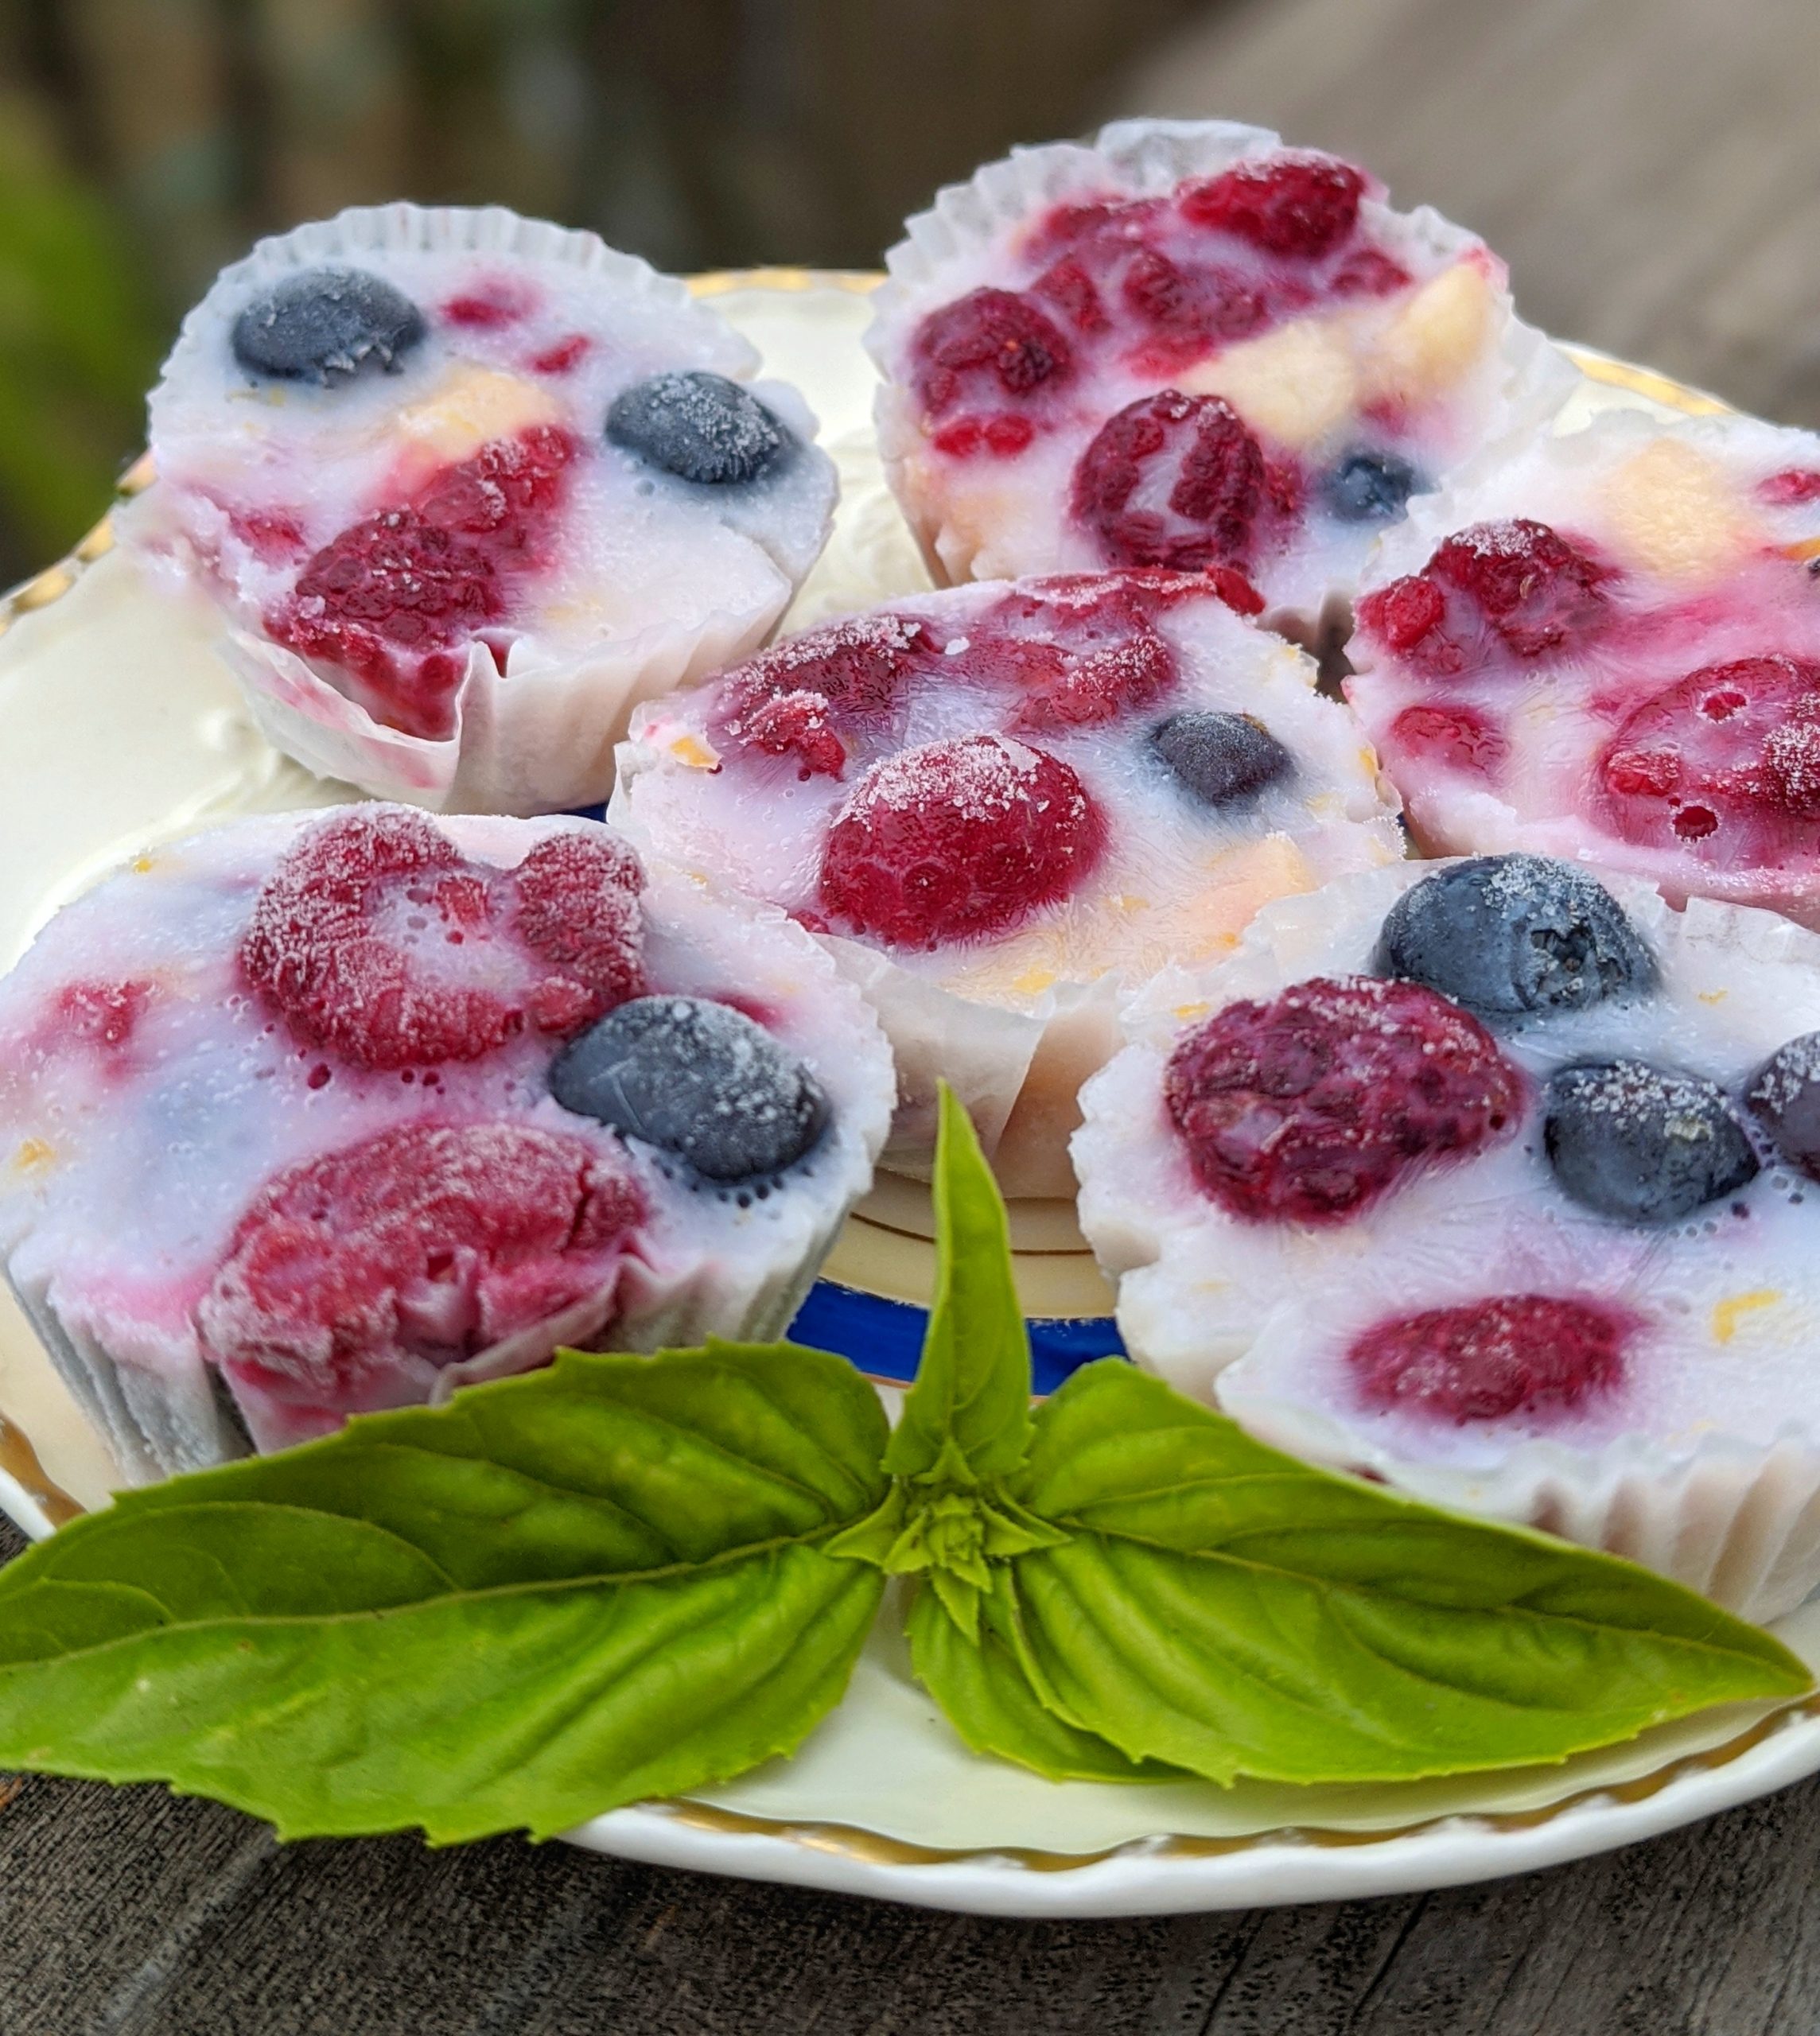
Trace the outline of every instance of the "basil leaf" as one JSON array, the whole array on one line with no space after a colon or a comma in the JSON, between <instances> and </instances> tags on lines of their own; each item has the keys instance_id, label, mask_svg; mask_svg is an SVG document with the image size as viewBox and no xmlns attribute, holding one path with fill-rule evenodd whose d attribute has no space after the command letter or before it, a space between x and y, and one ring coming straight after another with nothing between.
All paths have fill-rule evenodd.
<instances>
[{"instance_id":1,"label":"basil leaf","mask_svg":"<svg viewBox=\"0 0 1820 2036\"><path fill-rule=\"evenodd\" d=\"M1110 1743L1068 1721L1054 1692L1042 1688L1024 1642L1015 1583L1009 1568L1001 1568L978 1601L976 1631L969 1634L935 1591L917 1591L905 1621L914 1670L966 1745L974 1751L1010 1760L1056 1780L1079 1779L1127 1782L1181 1780L1181 1771L1158 1763L1130 1761Z\"/></svg>"},{"instance_id":2,"label":"basil leaf","mask_svg":"<svg viewBox=\"0 0 1820 2036\"><path fill-rule=\"evenodd\" d=\"M719 1345L655 1358L564 1354L550 1370L461 1392L447 1407L364 1416L327 1440L128 1493L0 1572L0 1765L126 1780L161 1779L268 1817L285 1836L375 1832L421 1824L434 1840L459 1840L522 1826L545 1836L620 1803L702 1786L794 1748L842 1692L884 1589L875 1568L830 1557L825 1543L878 1507L886 1425L874 1391L843 1359L796 1347Z\"/></svg>"},{"instance_id":3,"label":"basil leaf","mask_svg":"<svg viewBox=\"0 0 1820 2036\"><path fill-rule=\"evenodd\" d=\"M896 1476L954 1486L981 1485L1015 1472L1024 1459L1030 1437L1030 1361L1027 1327L1013 1280L1005 1207L966 1112L944 1082L940 1092L939 1134L933 1184L937 1253L936 1286L918 1370L886 1455L886 1469Z\"/></svg>"},{"instance_id":4,"label":"basil leaf","mask_svg":"<svg viewBox=\"0 0 1820 2036\"><path fill-rule=\"evenodd\" d=\"M1629 1564L1519 1529L1455 1517L1364 1483L1309 1467L1250 1440L1233 1424L1114 1359L1083 1368L1038 1410L1029 1465L1014 1495L1069 1539L1011 1560L1031 1690L1134 1760L1163 1760L1224 1784L1240 1775L1297 1783L1389 1781L1538 1762L1628 1739L1650 1725L1729 1701L1794 1696L1810 1688L1810 1672L1778 1642L1687 1590Z\"/></svg>"}]
</instances>

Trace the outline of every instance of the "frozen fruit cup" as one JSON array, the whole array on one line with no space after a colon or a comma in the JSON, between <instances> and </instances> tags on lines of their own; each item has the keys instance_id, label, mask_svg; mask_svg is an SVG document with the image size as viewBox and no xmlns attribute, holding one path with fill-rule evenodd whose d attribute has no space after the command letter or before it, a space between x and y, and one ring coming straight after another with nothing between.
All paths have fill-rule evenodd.
<instances>
[{"instance_id":1,"label":"frozen fruit cup","mask_svg":"<svg viewBox=\"0 0 1820 2036\"><path fill-rule=\"evenodd\" d=\"M1136 565L1239 569L1261 591L1270 619L1311 644L1343 628L1346 604L1373 541L1420 495L1491 441L1553 415L1576 380L1563 356L1513 316L1503 266L1480 241L1428 209L1398 213L1367 174L1331 156L1285 148L1269 131L1222 122L1123 121L1094 141L1020 150L941 194L892 251L868 340L885 380L877 406L881 446L894 488L939 581Z\"/></svg>"},{"instance_id":2,"label":"frozen fruit cup","mask_svg":"<svg viewBox=\"0 0 1820 2036\"><path fill-rule=\"evenodd\" d=\"M1398 856L1401 838L1351 717L1315 691L1309 659L1233 611L1255 604L1236 577L1140 571L963 588L917 598L787 640L706 686L647 706L622 753L611 817L641 849L751 892L815 929L877 1009L898 1061L900 1104L885 1164L926 1175L932 1153L937 1076L947 1078L970 1109L1007 1192L1040 1197L1073 1194L1066 1148L1080 1082L1113 1047L1117 989L1175 958L1197 958L1226 950L1262 902Z\"/></svg>"},{"instance_id":3,"label":"frozen fruit cup","mask_svg":"<svg viewBox=\"0 0 1820 2036\"><path fill-rule=\"evenodd\" d=\"M1402 791L1418 838L1433 854L1523 850L1590 861L1650 878L1676 901L1694 895L1771 907L1820 927L1820 437L1732 415L1663 423L1635 411L1610 411L1577 433L1507 446L1413 508L1408 523L1387 535L1359 604L1347 690Z\"/></svg>"},{"instance_id":4,"label":"frozen fruit cup","mask_svg":"<svg viewBox=\"0 0 1820 2036\"><path fill-rule=\"evenodd\" d=\"M56 1366L134 1481L325 1433L350 1413L441 1398L459 1384L534 1368L560 1345L636 1350L782 1332L871 1171L892 1105L891 1060L874 1019L810 937L772 912L641 861L608 830L591 822L476 818L438 822L416 809L376 805L240 822L146 854L56 916L0 987L0 1261Z\"/></svg>"},{"instance_id":5,"label":"frozen fruit cup","mask_svg":"<svg viewBox=\"0 0 1820 2036\"><path fill-rule=\"evenodd\" d=\"M1120 1329L1138 1359L1293 1453L1381 1479L1439 1503L1529 1524L1636 1559L1760 1619L1789 1610L1820 1578L1820 946L1816 937L1772 915L1699 900L1677 913L1647 883L1517 853L1381 869L1266 908L1222 967L1164 974L1127 1011L1130 1043L1087 1089L1075 1146L1083 1227L1118 1286Z\"/></svg>"},{"instance_id":6,"label":"frozen fruit cup","mask_svg":"<svg viewBox=\"0 0 1820 2036\"><path fill-rule=\"evenodd\" d=\"M319 774L435 809L545 812L601 800L631 705L738 657L764 640L822 549L836 491L832 461L812 444L815 422L793 388L752 380L759 357L714 310L596 237L494 209L425 209L404 204L352 211L266 241L224 272L186 321L149 406L158 484L122 512L122 534L158 567L205 590L230 622L229 656L267 738Z\"/></svg>"}]
</instances>

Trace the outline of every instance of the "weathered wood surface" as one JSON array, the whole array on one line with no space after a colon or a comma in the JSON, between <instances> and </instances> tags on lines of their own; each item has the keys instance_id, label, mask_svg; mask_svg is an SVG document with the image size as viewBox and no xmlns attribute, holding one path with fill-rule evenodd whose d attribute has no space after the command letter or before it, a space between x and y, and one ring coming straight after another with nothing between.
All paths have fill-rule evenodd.
<instances>
[{"instance_id":1,"label":"weathered wood surface","mask_svg":"<svg viewBox=\"0 0 1820 2036\"><path fill-rule=\"evenodd\" d=\"M0 2030L6 2036L1808 2036L1820 2023L1820 1781L1627 1851L1522 1879L1427 1895L1231 1916L1060 1925L987 1921L666 1872L506 1840L436 1854L406 1840L281 1848L250 1820L163 1793L31 1779L0 1810ZM1226 11L1114 91L1112 109L1234 113L1371 160L1409 202L1429 198L1482 230L1509 255L1525 309L1550 328L1652 362L1775 416L1820 423L1820 127L1810 0L1258 0Z\"/></svg>"}]
</instances>

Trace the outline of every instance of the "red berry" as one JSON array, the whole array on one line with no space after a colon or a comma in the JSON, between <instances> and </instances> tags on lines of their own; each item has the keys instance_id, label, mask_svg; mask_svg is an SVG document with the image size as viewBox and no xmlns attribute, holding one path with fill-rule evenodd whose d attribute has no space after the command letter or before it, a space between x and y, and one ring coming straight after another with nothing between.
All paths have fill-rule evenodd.
<instances>
[{"instance_id":1,"label":"red berry","mask_svg":"<svg viewBox=\"0 0 1820 2036\"><path fill-rule=\"evenodd\" d=\"M533 356L530 364L535 372L554 375L568 373L592 350L593 342L585 334L573 334L547 347Z\"/></svg>"},{"instance_id":2,"label":"red berry","mask_svg":"<svg viewBox=\"0 0 1820 2036\"><path fill-rule=\"evenodd\" d=\"M1820 471L1796 468L1786 470L1768 477L1758 484L1756 492L1760 500L1772 507L1802 506L1820 499Z\"/></svg>"},{"instance_id":3,"label":"red berry","mask_svg":"<svg viewBox=\"0 0 1820 2036\"><path fill-rule=\"evenodd\" d=\"M1164 602L1133 576L1060 576L1005 596L968 629L967 676L1008 687L1020 697L1009 725L1020 732L1056 732L1101 724L1154 702L1174 686L1178 674L1174 655L1151 624L1150 615Z\"/></svg>"},{"instance_id":4,"label":"red berry","mask_svg":"<svg viewBox=\"0 0 1820 2036\"><path fill-rule=\"evenodd\" d=\"M66 985L58 993L55 1005L58 1028L93 1044L115 1049L129 1041L152 994L152 985L142 981L78 981Z\"/></svg>"},{"instance_id":5,"label":"red berry","mask_svg":"<svg viewBox=\"0 0 1820 2036\"><path fill-rule=\"evenodd\" d=\"M1155 250L1138 250L1126 266L1120 289L1126 306L1149 328L1157 341L1140 350L1140 359L1164 371L1184 366L1220 345L1255 333L1266 322L1270 313L1264 297L1233 272L1217 268L1185 270Z\"/></svg>"},{"instance_id":6,"label":"red berry","mask_svg":"<svg viewBox=\"0 0 1820 2036\"><path fill-rule=\"evenodd\" d=\"M788 639L737 666L721 682L715 712L717 728L733 741L766 754L797 758L800 778L842 775L847 752L838 731L874 727L889 717L905 678L940 655L941 643L928 624L911 618L882 614L854 618Z\"/></svg>"},{"instance_id":7,"label":"red berry","mask_svg":"<svg viewBox=\"0 0 1820 2036\"><path fill-rule=\"evenodd\" d=\"M1327 289L1335 297L1368 297L1387 295L1412 285L1414 279L1409 271L1380 250L1366 247L1351 254L1328 281Z\"/></svg>"},{"instance_id":8,"label":"red berry","mask_svg":"<svg viewBox=\"0 0 1820 2036\"><path fill-rule=\"evenodd\" d=\"M1077 332L1095 335L1110 328L1111 321L1105 309L1101 293L1085 262L1071 255L1052 265L1031 286L1032 293L1058 309Z\"/></svg>"},{"instance_id":9,"label":"red berry","mask_svg":"<svg viewBox=\"0 0 1820 2036\"><path fill-rule=\"evenodd\" d=\"M259 892L239 954L245 977L306 1046L330 1051L361 1070L389 1070L483 1058L531 1025L561 1036L573 1032L644 987L636 895L643 876L628 852L607 837L558 836L535 847L516 871L470 864L428 817L402 808L353 807L308 830L289 851Z\"/></svg>"},{"instance_id":10,"label":"red berry","mask_svg":"<svg viewBox=\"0 0 1820 2036\"><path fill-rule=\"evenodd\" d=\"M1240 163L1218 177L1184 187L1179 200L1183 216L1196 225L1221 229L1270 253L1312 260L1329 254L1353 231L1366 185L1362 173L1344 162L1320 156L1280 155L1262 161Z\"/></svg>"},{"instance_id":11,"label":"red berry","mask_svg":"<svg viewBox=\"0 0 1820 2036\"><path fill-rule=\"evenodd\" d=\"M266 620L274 639L342 668L373 695L373 711L399 731L436 740L453 728L453 696L465 669L465 647L482 630L508 616L514 576L541 562L541 549L565 494L566 471L580 449L567 433L542 425L484 446L470 459L440 470L409 503L375 514L340 532L306 563L287 602Z\"/></svg>"},{"instance_id":12,"label":"red berry","mask_svg":"<svg viewBox=\"0 0 1820 2036\"><path fill-rule=\"evenodd\" d=\"M1356 608L1358 626L1379 638L1391 651L1407 658L1444 622L1447 610L1446 595L1433 581L1415 575L1396 579L1361 599Z\"/></svg>"},{"instance_id":13,"label":"red berry","mask_svg":"<svg viewBox=\"0 0 1820 2036\"><path fill-rule=\"evenodd\" d=\"M575 1031L619 1004L644 993L640 896L645 884L644 872L632 849L604 830L554 833L535 845L509 875L518 894L517 933L530 950L586 995L588 1007L578 1019L542 1029Z\"/></svg>"},{"instance_id":14,"label":"red berry","mask_svg":"<svg viewBox=\"0 0 1820 2036\"><path fill-rule=\"evenodd\" d=\"M613 1319L613 1270L648 1211L637 1183L612 1158L577 1137L496 1122L451 1128L411 1124L291 1169L265 1187L244 1216L196 1317L204 1350L235 1377L330 1416L423 1397L421 1384L398 1374L402 1359L445 1366L561 1319L565 1342L596 1342Z\"/></svg>"},{"instance_id":15,"label":"red berry","mask_svg":"<svg viewBox=\"0 0 1820 2036\"><path fill-rule=\"evenodd\" d=\"M1461 1424L1549 1410L1569 1411L1615 1390L1624 1378L1624 1348L1635 1326L1628 1318L1603 1305L1538 1295L1519 1295L1430 1311L1379 1323L1355 1340L1346 1354L1363 1404L1375 1409L1414 1408Z\"/></svg>"},{"instance_id":16,"label":"red berry","mask_svg":"<svg viewBox=\"0 0 1820 2036\"><path fill-rule=\"evenodd\" d=\"M938 451L956 458L970 458L982 453L1010 458L1026 449L1035 438L1035 428L1028 418L1007 414L964 416L935 431L931 441Z\"/></svg>"},{"instance_id":17,"label":"red berry","mask_svg":"<svg viewBox=\"0 0 1820 2036\"><path fill-rule=\"evenodd\" d=\"M1165 1102L1202 1189L1227 1213L1245 1219L1329 1223L1348 1221L1429 1162L1470 1154L1516 1125L1522 1108L1523 1078L1476 1020L1438 993L1414 983L1359 978L1316 979L1292 986L1268 1004L1246 1001L1229 1005L1179 1041L1165 1071Z\"/></svg>"},{"instance_id":18,"label":"red berry","mask_svg":"<svg viewBox=\"0 0 1820 2036\"><path fill-rule=\"evenodd\" d=\"M1503 735L1480 713L1468 707L1443 708L1424 705L1405 709L1392 724L1386 747L1394 752L1433 761L1456 771L1486 777L1495 775L1507 759L1508 747Z\"/></svg>"},{"instance_id":19,"label":"red berry","mask_svg":"<svg viewBox=\"0 0 1820 2036\"><path fill-rule=\"evenodd\" d=\"M926 417L943 418L963 404L1024 398L1043 386L1065 384L1072 372L1072 352L1060 328L1034 302L1003 289L982 289L941 308L924 318L914 338L916 389Z\"/></svg>"},{"instance_id":20,"label":"red berry","mask_svg":"<svg viewBox=\"0 0 1820 2036\"><path fill-rule=\"evenodd\" d=\"M1080 779L1067 764L1044 752L1001 736L983 735L928 744L887 759L867 771L834 818L823 849L819 896L827 913L853 930L896 946L927 950L943 942L976 940L999 933L1070 892L1093 867L1104 845L1104 822Z\"/></svg>"},{"instance_id":21,"label":"red berry","mask_svg":"<svg viewBox=\"0 0 1820 2036\"><path fill-rule=\"evenodd\" d=\"M279 511L233 511L229 515L230 526L235 537L263 563L279 565L295 558L305 549L305 535L294 518Z\"/></svg>"},{"instance_id":22,"label":"red berry","mask_svg":"<svg viewBox=\"0 0 1820 2036\"><path fill-rule=\"evenodd\" d=\"M1628 841L1665 848L1712 841L1710 853L1731 864L1779 862L1794 853L1811 853L1814 823L1820 821L1820 662L1772 655L1704 667L1661 691L1632 711L1602 752L1596 767L1605 818Z\"/></svg>"},{"instance_id":23,"label":"red berry","mask_svg":"<svg viewBox=\"0 0 1820 2036\"><path fill-rule=\"evenodd\" d=\"M484 282L474 289L449 300L442 308L443 317L457 326L479 330L498 329L518 321L535 309L535 296L530 288L515 278L500 277Z\"/></svg>"},{"instance_id":24,"label":"red berry","mask_svg":"<svg viewBox=\"0 0 1820 2036\"><path fill-rule=\"evenodd\" d=\"M1508 649L1520 658L1534 658L1554 649L1596 620L1604 604L1600 586L1608 576L1605 569L1541 522L1520 518L1475 525L1443 541L1425 568L1425 576L1464 594Z\"/></svg>"},{"instance_id":25,"label":"red berry","mask_svg":"<svg viewBox=\"0 0 1820 2036\"><path fill-rule=\"evenodd\" d=\"M1193 570L1243 562L1250 550L1264 492L1264 461L1259 445L1231 407L1217 396L1187 396L1170 389L1131 404L1107 421L1080 457L1073 479L1070 513L1095 535L1107 563Z\"/></svg>"}]
</instances>

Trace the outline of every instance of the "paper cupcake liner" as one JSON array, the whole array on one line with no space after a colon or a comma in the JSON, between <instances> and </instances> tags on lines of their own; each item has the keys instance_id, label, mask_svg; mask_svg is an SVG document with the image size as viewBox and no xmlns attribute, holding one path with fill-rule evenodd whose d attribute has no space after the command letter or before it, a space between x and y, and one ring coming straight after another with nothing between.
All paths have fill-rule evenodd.
<instances>
[{"instance_id":1,"label":"paper cupcake liner","mask_svg":"<svg viewBox=\"0 0 1820 2036\"><path fill-rule=\"evenodd\" d=\"M1238 1370L1223 1374L1214 1390L1221 1407L1258 1439L1301 1458L1376 1477L1414 1496L1446 1508L1531 1527L1626 1558L1682 1583L1748 1619L1766 1623L1795 1608L1820 1584L1820 1440L1792 1430L1765 1445L1717 1433L1678 1453L1648 1437L1631 1436L1593 1451L1540 1438L1516 1444L1495 1471L1485 1473L1414 1461L1382 1448L1319 1410L1247 1390Z\"/></svg>"},{"instance_id":2,"label":"paper cupcake liner","mask_svg":"<svg viewBox=\"0 0 1820 2036\"><path fill-rule=\"evenodd\" d=\"M1009 1197L1071 1197L1076 1189L1068 1141L1079 1118L1075 1098L1081 1084L1118 1045L1116 978L1048 991L1027 1013L981 1003L908 970L861 942L828 934L819 937L843 973L874 1009L891 1047L897 1073L898 1105L880 1163L888 1171L925 1180L931 1175L940 1082L946 1081L968 1113L1004 1193Z\"/></svg>"},{"instance_id":3,"label":"paper cupcake liner","mask_svg":"<svg viewBox=\"0 0 1820 2036\"><path fill-rule=\"evenodd\" d=\"M403 203L355 209L259 242L247 258L228 268L185 320L161 383L183 386L189 369L199 378L208 336L220 334L216 301L292 270L403 252L503 257L577 270L645 297L713 345L714 368L749 386L800 439L795 459L815 460L825 472L826 501L818 539L804 557L781 557L738 505L715 505L714 519L729 536L745 542L760 593L750 601L713 607L692 621L659 620L634 635L558 652L528 632L512 645L503 675L483 645L472 644L449 737L418 737L390 728L336 686L331 672L265 637L239 593L200 560L164 487L156 484L119 513L119 534L158 568L200 586L231 622L228 656L262 733L317 775L430 809L531 814L601 802L612 787L612 749L638 701L694 680L759 647L774 627L826 542L837 486L832 463L814 442L817 422L794 388L754 376L757 351L682 284L585 232L519 216L504 208L425 208ZM155 457L160 433L156 395L153 433Z\"/></svg>"},{"instance_id":4,"label":"paper cupcake liner","mask_svg":"<svg viewBox=\"0 0 1820 2036\"><path fill-rule=\"evenodd\" d=\"M943 188L929 210L906 221L904 238L887 253L888 282L874 294L874 316L865 340L882 375L874 413L887 477L938 585L1043 570L1071 569L1091 561L1010 560L992 552L993 535L953 522L939 488L924 487L919 465L924 441L913 392L898 379L904 346L916 322L937 304L994 281L993 246L1006 229L1071 196L1102 196L1110 165L1127 195L1164 194L1185 178L1211 176L1284 146L1274 131L1232 122L1131 119L1102 127L1092 145L1066 142L1016 149L963 184ZM1534 427L1554 416L1579 384L1578 372L1546 336L1515 317L1499 264L1495 304L1503 324L1499 348L1477 371L1498 399L1487 441ZM1345 633L1353 587L1350 579L1316 577L1284 589L1265 620L1317 652ZM1398 214L1380 200L1367 198L1360 209L1386 243L1446 264L1484 243L1428 205Z\"/></svg>"},{"instance_id":5,"label":"paper cupcake liner","mask_svg":"<svg viewBox=\"0 0 1820 2036\"><path fill-rule=\"evenodd\" d=\"M814 1070L834 1106L828 1129L815 1151L748 1214L725 1196L704 1192L699 1208L684 1190L659 1180L660 1162L634 1154L653 1191L651 1212L638 1245L584 1300L436 1374L429 1397L440 1402L462 1385L537 1368L564 1342L593 1339L603 1313L611 1313L610 1348L640 1352L698 1344L707 1335L769 1341L787 1327L858 1199L867 1191L889 1121L895 1088L889 1049L873 1015L813 938L778 912L645 859L647 956L662 993L714 994L738 986L784 1012L779 1033ZM226 1380L204 1358L192 1323L183 1335L105 1318L86 1291L88 1275L32 1246L37 1225L28 1208L8 1216L4 1272L60 1376L108 1443L127 1481L140 1484L284 1441L258 1408L240 1408ZM519 822L477 815L444 823L457 845L476 857L515 861L527 844ZM323 816L313 813L256 819L236 826L250 855L278 850ZM319 1148L331 1152L372 1133L356 1125ZM558 820L531 838L576 826ZM552 1127L544 1114L522 1119Z\"/></svg>"}]
</instances>

